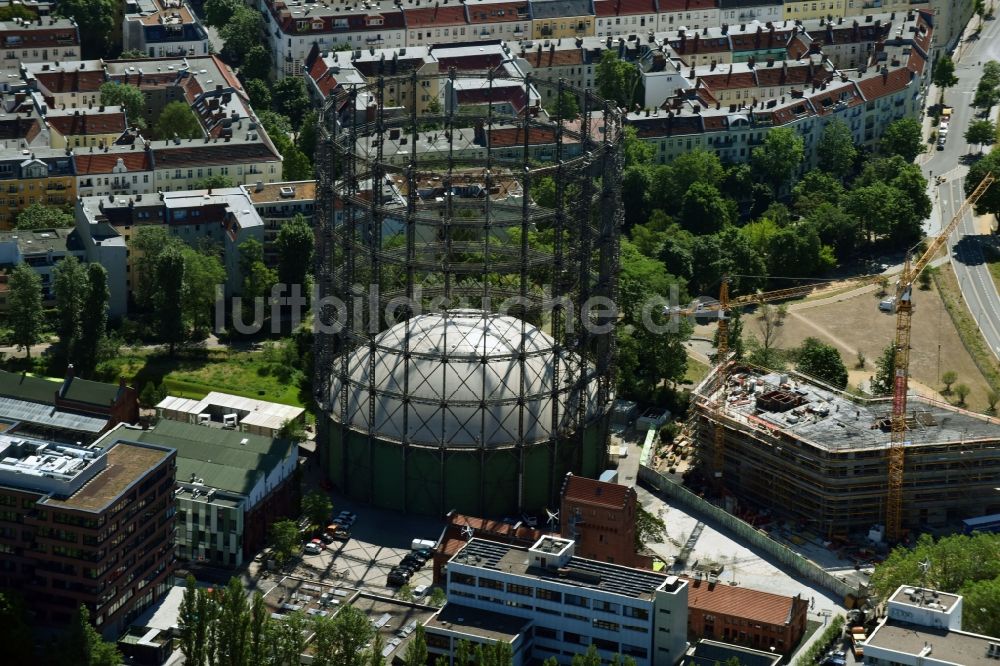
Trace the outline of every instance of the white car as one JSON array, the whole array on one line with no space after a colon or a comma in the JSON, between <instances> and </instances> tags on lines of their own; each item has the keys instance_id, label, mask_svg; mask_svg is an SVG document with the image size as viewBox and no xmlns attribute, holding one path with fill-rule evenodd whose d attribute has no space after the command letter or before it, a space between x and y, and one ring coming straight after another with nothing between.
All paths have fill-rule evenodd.
<instances>
[{"instance_id":1,"label":"white car","mask_svg":"<svg viewBox=\"0 0 1000 666\"><path fill-rule=\"evenodd\" d=\"M427 593L430 588L426 585L419 585L413 589L412 595L414 599L419 599L424 597Z\"/></svg>"},{"instance_id":2,"label":"white car","mask_svg":"<svg viewBox=\"0 0 1000 666\"><path fill-rule=\"evenodd\" d=\"M317 555L322 552L322 548L316 544L312 543L307 543L304 548L304 552L309 555Z\"/></svg>"}]
</instances>

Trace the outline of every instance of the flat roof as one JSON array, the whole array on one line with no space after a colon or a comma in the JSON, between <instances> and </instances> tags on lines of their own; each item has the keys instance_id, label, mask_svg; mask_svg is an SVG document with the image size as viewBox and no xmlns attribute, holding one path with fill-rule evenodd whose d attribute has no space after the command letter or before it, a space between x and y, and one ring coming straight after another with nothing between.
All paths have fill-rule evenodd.
<instances>
[{"instance_id":1,"label":"flat roof","mask_svg":"<svg viewBox=\"0 0 1000 666\"><path fill-rule=\"evenodd\" d=\"M960 596L929 589L921 588L917 586L904 586L897 589L889 601L895 604L919 608L928 608L942 612L950 612L961 599Z\"/></svg>"},{"instance_id":2,"label":"flat roof","mask_svg":"<svg viewBox=\"0 0 1000 666\"><path fill-rule=\"evenodd\" d=\"M730 373L729 399L724 415L746 427L788 433L792 438L805 441L818 448L833 451L888 448L891 436L888 425L891 409L891 398L863 399L820 385L792 372L765 373L743 369ZM1000 439L1000 420L977 414L911 394L908 398L907 423L907 446L921 446ZM696 395L713 400L718 397L717 374L714 370L696 389ZM773 408L779 402L794 405L790 408ZM776 401L766 400L771 395L778 397Z\"/></svg>"},{"instance_id":3,"label":"flat roof","mask_svg":"<svg viewBox=\"0 0 1000 666\"><path fill-rule=\"evenodd\" d=\"M465 634L489 640L510 643L520 635L526 633L530 625L530 621L524 618L471 607L449 602L427 622L426 627Z\"/></svg>"},{"instance_id":4,"label":"flat roof","mask_svg":"<svg viewBox=\"0 0 1000 666\"><path fill-rule=\"evenodd\" d=\"M450 561L481 569L498 571L569 586L588 588L640 599L652 599L654 592L668 582L668 576L660 573L577 557L570 558L563 567L558 570L533 566L530 562L529 548L472 538Z\"/></svg>"},{"instance_id":5,"label":"flat roof","mask_svg":"<svg viewBox=\"0 0 1000 666\"><path fill-rule=\"evenodd\" d=\"M165 448L145 446L124 442L120 442L107 451L107 467L96 475L74 494L65 500L46 499L44 505L91 511L100 511L108 506L149 471L171 455L172 451Z\"/></svg>"},{"instance_id":6,"label":"flat roof","mask_svg":"<svg viewBox=\"0 0 1000 666\"><path fill-rule=\"evenodd\" d=\"M920 655L928 646L930 650L927 656L936 663L947 663L962 666L995 665L997 660L986 656L990 645L999 642L1000 639L959 631L950 631L943 629L937 629L890 620L886 620L884 624L876 628L864 645L881 648L909 655Z\"/></svg>"}]
</instances>

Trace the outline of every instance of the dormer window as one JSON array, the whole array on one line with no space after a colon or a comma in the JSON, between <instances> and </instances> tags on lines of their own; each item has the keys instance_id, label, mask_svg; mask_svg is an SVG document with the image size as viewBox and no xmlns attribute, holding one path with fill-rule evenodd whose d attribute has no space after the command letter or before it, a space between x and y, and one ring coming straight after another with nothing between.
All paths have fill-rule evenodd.
<instances>
[{"instance_id":1,"label":"dormer window","mask_svg":"<svg viewBox=\"0 0 1000 666\"><path fill-rule=\"evenodd\" d=\"M379 26L383 25L383 16L370 16L366 18L366 26Z\"/></svg>"}]
</instances>

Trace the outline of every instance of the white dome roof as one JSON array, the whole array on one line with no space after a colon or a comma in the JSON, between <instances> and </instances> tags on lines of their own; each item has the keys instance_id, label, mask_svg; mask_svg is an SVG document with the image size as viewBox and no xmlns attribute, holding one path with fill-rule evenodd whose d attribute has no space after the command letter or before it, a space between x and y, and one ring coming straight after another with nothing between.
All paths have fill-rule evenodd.
<instances>
[{"instance_id":1,"label":"white dome roof","mask_svg":"<svg viewBox=\"0 0 1000 666\"><path fill-rule=\"evenodd\" d=\"M576 414L577 396L569 387L575 381L578 363L575 355L562 351L558 363L561 390L554 395L553 382L557 362L552 338L534 326L515 318L468 309L446 313L421 315L393 326L376 337L374 353L375 422L369 426L370 374L369 347L359 347L348 355L347 422L354 428L388 440L403 441L404 406L408 405L406 433L411 444L463 447L493 447L544 440L552 435L553 404L559 404L559 428L573 424ZM330 399L332 418L341 419L342 386L340 380L342 357L335 360ZM596 412L596 380L588 384L587 417ZM525 356L523 364L518 360L522 344ZM518 400L523 393L523 421ZM519 437L519 423L524 435Z\"/></svg>"}]
</instances>

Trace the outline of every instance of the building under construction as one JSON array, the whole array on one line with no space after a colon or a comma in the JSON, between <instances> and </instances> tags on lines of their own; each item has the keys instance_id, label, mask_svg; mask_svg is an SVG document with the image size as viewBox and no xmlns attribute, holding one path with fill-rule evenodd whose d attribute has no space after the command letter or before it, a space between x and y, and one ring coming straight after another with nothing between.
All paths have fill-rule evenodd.
<instances>
[{"instance_id":1,"label":"building under construction","mask_svg":"<svg viewBox=\"0 0 1000 666\"><path fill-rule=\"evenodd\" d=\"M495 68L481 72L378 77L374 83L336 90L323 105L317 167L317 287L323 299L315 345L318 398L326 415L318 418L321 459L332 484L352 498L395 510L441 515L453 509L475 515L515 515L554 506L566 472L595 476L604 465L609 409L613 398L614 316L587 310L593 298L614 303L617 287L622 135L620 113L593 95L564 85L505 78ZM551 86L564 107L543 110L538 87Z\"/></svg>"},{"instance_id":2,"label":"building under construction","mask_svg":"<svg viewBox=\"0 0 1000 666\"><path fill-rule=\"evenodd\" d=\"M725 429L722 484L735 512L762 511L828 537L864 531L884 522L888 480L887 457L890 440L891 398L861 399L792 373L772 373L736 366L729 369L726 391L721 390L719 369L709 374L695 389L692 425L698 441L699 457L711 476L716 424ZM902 521L905 530L958 526L964 518L1000 512L1000 421L913 395L909 398Z\"/></svg>"}]
</instances>

